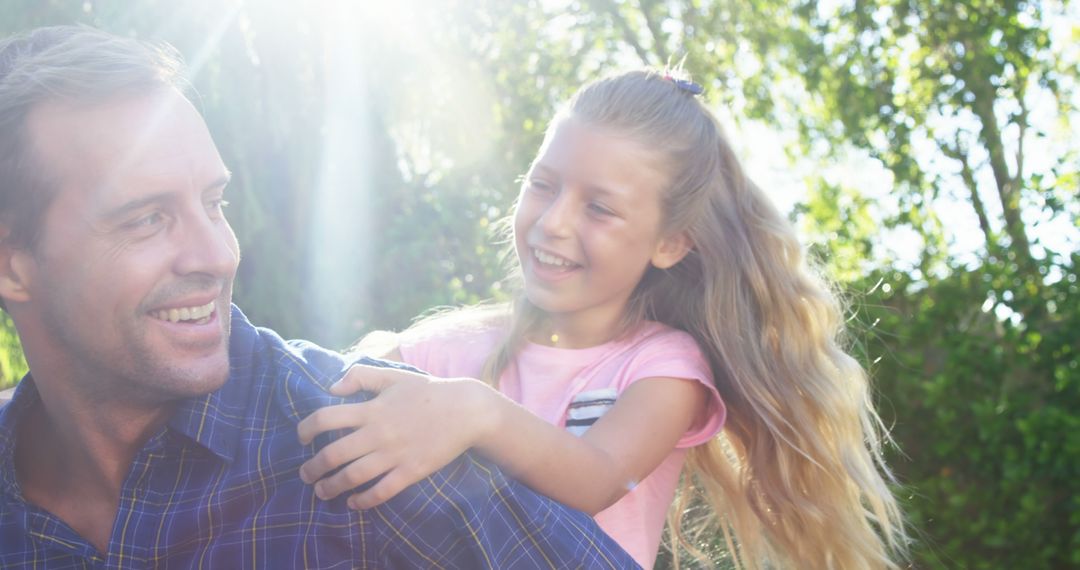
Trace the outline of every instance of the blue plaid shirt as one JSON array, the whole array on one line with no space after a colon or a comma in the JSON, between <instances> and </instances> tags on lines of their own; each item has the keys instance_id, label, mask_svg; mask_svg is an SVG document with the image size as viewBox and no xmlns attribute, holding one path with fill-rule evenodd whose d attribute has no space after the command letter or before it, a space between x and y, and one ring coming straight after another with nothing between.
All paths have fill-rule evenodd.
<instances>
[{"instance_id":1,"label":"blue plaid shirt","mask_svg":"<svg viewBox=\"0 0 1080 570\"><path fill-rule=\"evenodd\" d=\"M490 464L468 453L378 508L362 511L347 509L344 497L322 502L299 478L298 469L327 439L303 447L298 441L296 422L319 407L345 401L328 395L324 390L344 373L351 361L304 341L284 341L272 331L256 328L234 307L230 345L231 375L223 388L207 396L186 401L162 429L139 452L124 483L107 553L101 553L55 516L23 500L14 469L15 433L20 417L39 397L30 377L21 383L11 403L0 410L0 568L139 568L259 569L264 568L637 568L636 564L584 514L552 501L507 478Z\"/></svg>"}]
</instances>

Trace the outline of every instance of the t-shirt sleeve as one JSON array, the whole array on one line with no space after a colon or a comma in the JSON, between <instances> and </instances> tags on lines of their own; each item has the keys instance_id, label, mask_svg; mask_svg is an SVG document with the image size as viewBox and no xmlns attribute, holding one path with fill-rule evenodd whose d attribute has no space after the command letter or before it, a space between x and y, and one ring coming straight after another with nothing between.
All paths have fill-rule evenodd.
<instances>
[{"instance_id":1,"label":"t-shirt sleeve","mask_svg":"<svg viewBox=\"0 0 1080 570\"><path fill-rule=\"evenodd\" d=\"M403 362L439 377L453 376L450 371L450 361L459 353L460 349L457 345L460 341L447 331L441 331L437 334L426 332L407 331L397 335L398 341L398 349Z\"/></svg>"},{"instance_id":2,"label":"t-shirt sleeve","mask_svg":"<svg viewBox=\"0 0 1080 570\"><path fill-rule=\"evenodd\" d=\"M699 346L689 334L681 331L667 331L658 335L646 342L634 359L633 366L624 386L620 386L620 392L635 381L650 378L680 378L698 382L708 390L708 399L706 408L677 443L676 448L688 448L704 443L713 437L722 429L726 414L726 408L714 384L710 368Z\"/></svg>"},{"instance_id":3,"label":"t-shirt sleeve","mask_svg":"<svg viewBox=\"0 0 1080 570\"><path fill-rule=\"evenodd\" d=\"M437 377L479 377L485 361L497 342L499 331L493 328L440 328L405 332L398 334L398 349L404 363L425 371Z\"/></svg>"},{"instance_id":4,"label":"t-shirt sleeve","mask_svg":"<svg viewBox=\"0 0 1080 570\"><path fill-rule=\"evenodd\" d=\"M399 334L397 336L398 343L397 347L404 363L411 365L423 370L428 370L431 368L428 362L432 342L429 339L419 338L415 335Z\"/></svg>"}]
</instances>

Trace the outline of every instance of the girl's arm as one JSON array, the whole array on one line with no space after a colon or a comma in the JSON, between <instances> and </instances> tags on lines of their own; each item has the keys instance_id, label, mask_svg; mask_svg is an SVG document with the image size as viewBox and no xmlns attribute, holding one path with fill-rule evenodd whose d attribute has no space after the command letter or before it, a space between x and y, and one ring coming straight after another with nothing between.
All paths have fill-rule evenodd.
<instances>
[{"instance_id":1,"label":"girl's arm","mask_svg":"<svg viewBox=\"0 0 1080 570\"><path fill-rule=\"evenodd\" d=\"M637 381L625 390L607 412L579 438L560 427L551 425L490 387L475 379L440 379L405 371L356 365L331 391L341 396L365 389L380 394L367 402L326 407L305 418L298 426L301 441L308 443L321 432L338 429L356 430L328 445L300 468L303 481L316 482L316 493L327 500L385 474L375 485L349 498L350 507L369 508L390 499L402 489L441 468L466 449L475 448L501 466L508 473L539 492L592 515L617 501L661 462L704 409L709 392L696 381L670 378L650 378ZM340 471L323 479L329 471L344 465Z\"/></svg>"}]
</instances>

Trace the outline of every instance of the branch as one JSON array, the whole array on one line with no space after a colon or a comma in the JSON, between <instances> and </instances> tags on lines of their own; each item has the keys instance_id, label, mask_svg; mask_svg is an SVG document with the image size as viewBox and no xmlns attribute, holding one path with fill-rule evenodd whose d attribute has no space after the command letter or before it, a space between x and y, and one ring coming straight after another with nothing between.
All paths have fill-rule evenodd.
<instances>
[{"instance_id":1,"label":"branch","mask_svg":"<svg viewBox=\"0 0 1080 570\"><path fill-rule=\"evenodd\" d=\"M1029 109L1027 107L1024 95L1026 90L1022 87L1018 90L1017 99L1020 108L1020 112L1017 118L1017 122L1019 129L1019 134L1018 147L1016 153L1016 163L1017 167L1014 179L1015 184L1019 187L1024 178L1024 163L1025 151L1024 142L1028 124Z\"/></svg>"},{"instance_id":2,"label":"branch","mask_svg":"<svg viewBox=\"0 0 1080 570\"><path fill-rule=\"evenodd\" d=\"M938 146L946 156L959 162L961 166L961 177L970 194L972 206L977 215L980 228L984 235L988 252L995 253L998 248L984 205L979 194L974 172L971 166L968 154L960 138L960 131L956 131L955 140L953 144L938 141Z\"/></svg>"},{"instance_id":3,"label":"branch","mask_svg":"<svg viewBox=\"0 0 1080 570\"><path fill-rule=\"evenodd\" d=\"M649 57L649 53L641 44L636 34L627 21L619 12L617 5L612 2L605 2L602 0L590 0L590 3L597 12L605 12L609 14L618 28L622 31L623 38L634 50L642 61L644 65L653 65Z\"/></svg>"},{"instance_id":4,"label":"branch","mask_svg":"<svg viewBox=\"0 0 1080 570\"><path fill-rule=\"evenodd\" d=\"M667 51L662 31L656 21L652 18L651 13L652 8L657 4L651 0L643 0L640 4L640 10L647 26L653 39L653 46L654 50L666 66L671 63L670 59L671 55Z\"/></svg>"}]
</instances>

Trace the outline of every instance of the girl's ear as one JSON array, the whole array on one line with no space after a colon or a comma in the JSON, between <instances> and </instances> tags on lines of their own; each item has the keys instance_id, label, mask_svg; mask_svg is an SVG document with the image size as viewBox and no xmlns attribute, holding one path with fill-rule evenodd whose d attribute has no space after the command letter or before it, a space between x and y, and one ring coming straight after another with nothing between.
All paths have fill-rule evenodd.
<instances>
[{"instance_id":1,"label":"girl's ear","mask_svg":"<svg viewBox=\"0 0 1080 570\"><path fill-rule=\"evenodd\" d=\"M29 288L31 277L33 273L34 261L31 254L25 248L12 246L9 239L10 229L6 224L0 224L0 297L9 302L25 302L30 299Z\"/></svg>"},{"instance_id":2,"label":"girl's ear","mask_svg":"<svg viewBox=\"0 0 1080 570\"><path fill-rule=\"evenodd\" d=\"M667 236L662 239L657 246L651 259L652 265L660 269L667 269L673 266L683 259L694 245L685 231Z\"/></svg>"}]
</instances>

